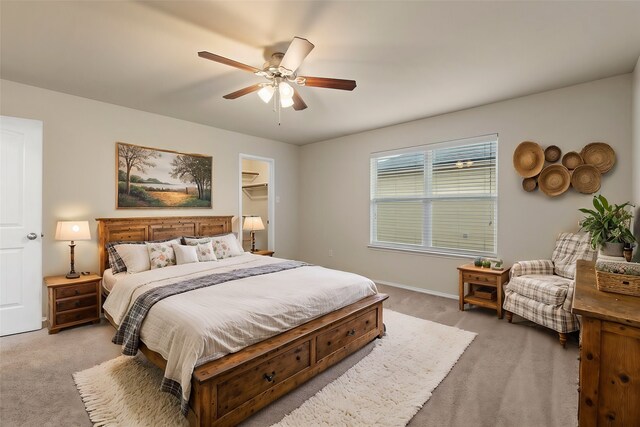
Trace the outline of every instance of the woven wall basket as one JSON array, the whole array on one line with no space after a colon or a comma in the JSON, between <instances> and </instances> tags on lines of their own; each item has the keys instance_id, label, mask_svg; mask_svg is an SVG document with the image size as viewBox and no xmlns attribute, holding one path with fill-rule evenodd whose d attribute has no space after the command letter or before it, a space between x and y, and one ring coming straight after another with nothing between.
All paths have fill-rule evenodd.
<instances>
[{"instance_id":1,"label":"woven wall basket","mask_svg":"<svg viewBox=\"0 0 640 427\"><path fill-rule=\"evenodd\" d=\"M538 179L538 183L540 190L546 194L546 195L554 197L566 192L570 185L571 178L568 169L562 165L558 164L550 165L543 169Z\"/></svg>"},{"instance_id":2,"label":"woven wall basket","mask_svg":"<svg viewBox=\"0 0 640 427\"><path fill-rule=\"evenodd\" d=\"M524 178L534 177L540 173L544 165L545 158L543 149L539 144L529 141L524 141L517 146L513 155L513 164L518 174Z\"/></svg>"},{"instance_id":3,"label":"woven wall basket","mask_svg":"<svg viewBox=\"0 0 640 427\"><path fill-rule=\"evenodd\" d=\"M560 148L558 146L552 145L547 147L544 151L545 156L545 160L548 162L553 163L557 162L560 158L562 153Z\"/></svg>"},{"instance_id":4,"label":"woven wall basket","mask_svg":"<svg viewBox=\"0 0 640 427\"><path fill-rule=\"evenodd\" d=\"M524 178L522 182L522 186L525 191L530 192L534 191L536 190L538 185L536 177L533 177L529 178Z\"/></svg>"},{"instance_id":5,"label":"woven wall basket","mask_svg":"<svg viewBox=\"0 0 640 427\"><path fill-rule=\"evenodd\" d=\"M562 159L562 163L567 169L572 170L579 166L583 164L584 162L580 154L576 152L572 151L565 154Z\"/></svg>"},{"instance_id":6,"label":"woven wall basket","mask_svg":"<svg viewBox=\"0 0 640 427\"><path fill-rule=\"evenodd\" d=\"M571 183L574 188L581 193L588 194L592 194L598 191L601 185L601 173L595 166L588 164L578 166L574 169L571 178Z\"/></svg>"},{"instance_id":7,"label":"woven wall basket","mask_svg":"<svg viewBox=\"0 0 640 427\"><path fill-rule=\"evenodd\" d=\"M600 142L594 142L596 143L591 143L585 146L580 153L583 159L585 164L591 164L598 168L601 173L604 174L612 168L616 161L615 152L608 144Z\"/></svg>"}]
</instances>

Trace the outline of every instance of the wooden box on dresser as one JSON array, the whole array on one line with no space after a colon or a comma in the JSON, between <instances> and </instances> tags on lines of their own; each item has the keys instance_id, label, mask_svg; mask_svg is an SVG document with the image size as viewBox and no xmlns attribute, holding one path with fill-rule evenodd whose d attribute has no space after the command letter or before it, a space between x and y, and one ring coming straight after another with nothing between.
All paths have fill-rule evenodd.
<instances>
[{"instance_id":1,"label":"wooden box on dresser","mask_svg":"<svg viewBox=\"0 0 640 427\"><path fill-rule=\"evenodd\" d=\"M63 328L91 322L96 323L100 321L101 303L101 294L100 290L101 276L92 273L76 279L68 279L64 276L51 276L43 278L48 290L48 322L49 334L54 334Z\"/></svg>"},{"instance_id":2,"label":"wooden box on dresser","mask_svg":"<svg viewBox=\"0 0 640 427\"><path fill-rule=\"evenodd\" d=\"M599 291L596 286L594 262L578 261L573 308L574 313L582 316L580 339L579 427L602 426L640 426L640 297Z\"/></svg>"}]
</instances>

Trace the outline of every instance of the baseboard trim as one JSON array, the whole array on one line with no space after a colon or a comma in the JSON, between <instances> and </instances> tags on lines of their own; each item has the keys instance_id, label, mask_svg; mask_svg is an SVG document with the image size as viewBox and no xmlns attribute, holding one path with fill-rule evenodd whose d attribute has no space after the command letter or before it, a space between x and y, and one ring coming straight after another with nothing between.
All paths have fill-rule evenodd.
<instances>
[{"instance_id":1,"label":"baseboard trim","mask_svg":"<svg viewBox=\"0 0 640 427\"><path fill-rule=\"evenodd\" d=\"M446 298L458 300L460 296L442 292L411 286L397 283L379 280L371 279L376 283L388 286L409 290L413 291L427 294Z\"/></svg>"}]
</instances>

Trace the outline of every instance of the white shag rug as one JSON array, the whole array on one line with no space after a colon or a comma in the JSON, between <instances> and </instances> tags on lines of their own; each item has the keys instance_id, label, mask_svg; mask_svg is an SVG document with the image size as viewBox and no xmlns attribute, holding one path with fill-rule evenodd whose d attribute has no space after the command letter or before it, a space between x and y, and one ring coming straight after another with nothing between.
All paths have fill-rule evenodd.
<instances>
[{"instance_id":1,"label":"white shag rug","mask_svg":"<svg viewBox=\"0 0 640 427\"><path fill-rule=\"evenodd\" d=\"M329 384L278 423L273 427L331 426L405 426L430 397L433 391L446 376L475 337L474 333L405 315L385 309L384 316L387 332L383 339L377 340L371 352L336 380ZM181 416L177 399L159 391L162 372L141 358L122 356L73 375L90 417L95 426L188 426L186 419Z\"/></svg>"}]
</instances>

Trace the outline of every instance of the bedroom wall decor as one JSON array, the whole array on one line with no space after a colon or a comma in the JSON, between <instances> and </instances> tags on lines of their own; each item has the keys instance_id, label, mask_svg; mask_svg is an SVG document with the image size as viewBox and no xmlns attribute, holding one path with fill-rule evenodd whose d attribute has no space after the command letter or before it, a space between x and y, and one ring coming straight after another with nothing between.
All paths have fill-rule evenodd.
<instances>
[{"instance_id":1,"label":"bedroom wall decor","mask_svg":"<svg viewBox=\"0 0 640 427\"><path fill-rule=\"evenodd\" d=\"M519 175L523 177L522 186L526 192L533 192L538 188L549 197L559 196L571 188L583 194L593 194L600 189L602 175L610 171L614 165L616 160L615 152L608 144L601 142L588 143L579 153L574 151L568 152L562 156L561 164L555 164L561 157L561 149L553 144L543 150L539 144L531 141L524 141L517 146L513 155L513 165Z\"/></svg>"},{"instance_id":2,"label":"bedroom wall decor","mask_svg":"<svg viewBox=\"0 0 640 427\"><path fill-rule=\"evenodd\" d=\"M212 208L212 197L213 157L204 155L183 153L116 142L116 209L158 208Z\"/></svg>"}]
</instances>

